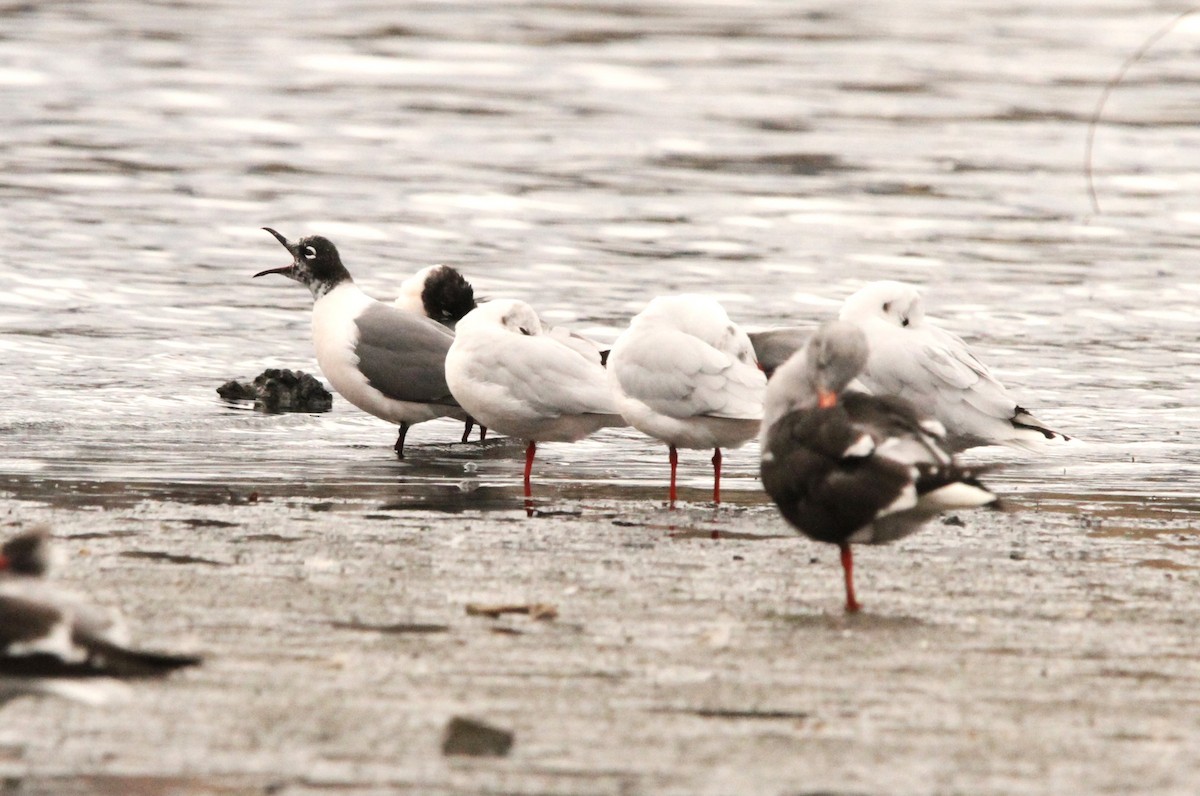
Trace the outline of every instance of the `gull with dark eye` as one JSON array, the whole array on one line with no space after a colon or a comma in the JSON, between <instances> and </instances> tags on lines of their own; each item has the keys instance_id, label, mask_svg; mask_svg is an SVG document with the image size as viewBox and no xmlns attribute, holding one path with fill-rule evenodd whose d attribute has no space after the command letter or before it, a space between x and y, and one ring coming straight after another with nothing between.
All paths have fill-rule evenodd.
<instances>
[{"instance_id":1,"label":"gull with dark eye","mask_svg":"<svg viewBox=\"0 0 1200 796\"><path fill-rule=\"evenodd\" d=\"M532 511L531 474L538 442L574 442L602 428L625 425L608 390L600 351L572 340L568 334L550 332L530 305L518 300L498 299L483 303L459 321L445 364L446 378L454 398L479 422L506 435L527 441L524 477L524 493L527 511Z\"/></svg>"},{"instance_id":2,"label":"gull with dark eye","mask_svg":"<svg viewBox=\"0 0 1200 796\"><path fill-rule=\"evenodd\" d=\"M992 504L997 497L979 482L975 472L959 466L942 446L943 426L923 416L911 403L892 396L874 396L846 389L868 360L868 344L862 332L850 323L835 321L822 325L803 350L778 369L766 389L760 446L762 485L787 521L809 538L839 546L844 574L847 613L860 610L854 589L851 544L885 544L912 533L941 511Z\"/></svg>"},{"instance_id":3,"label":"gull with dark eye","mask_svg":"<svg viewBox=\"0 0 1200 796\"><path fill-rule=\"evenodd\" d=\"M669 508L675 507L678 448L713 449L713 503L720 504L721 448L736 448L753 438L759 429L766 376L759 366L751 340L729 317L717 300L702 296L687 294L654 298L614 343L608 361L609 380L620 411L631 426L668 445L670 467Z\"/></svg>"},{"instance_id":4,"label":"gull with dark eye","mask_svg":"<svg viewBox=\"0 0 1200 796\"><path fill-rule=\"evenodd\" d=\"M844 301L839 319L856 325L866 336L871 354L858 381L873 394L899 396L924 409L947 428L947 443L954 451L982 445L998 444L1039 451L1070 438L1052 429L1019 405L1005 387L975 355L961 338L926 320L921 295L915 287L900 282L881 281L870 283Z\"/></svg>"},{"instance_id":5,"label":"gull with dark eye","mask_svg":"<svg viewBox=\"0 0 1200 796\"><path fill-rule=\"evenodd\" d=\"M281 274L308 287L313 297L312 336L319 368L337 392L357 408L400 426L394 449L399 458L404 458L404 443L410 426L444 416L466 421L467 415L451 395L444 373L445 356L453 340L453 332L436 321L371 298L355 285L334 244L322 236L307 236L294 244L273 230L267 229L294 257L289 266L262 271L254 276Z\"/></svg>"}]
</instances>

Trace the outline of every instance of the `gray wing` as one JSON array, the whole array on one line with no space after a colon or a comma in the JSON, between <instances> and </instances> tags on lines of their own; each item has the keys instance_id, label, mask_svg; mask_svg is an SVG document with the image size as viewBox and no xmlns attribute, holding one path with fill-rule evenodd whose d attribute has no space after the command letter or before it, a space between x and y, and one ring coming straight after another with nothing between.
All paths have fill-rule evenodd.
<instances>
[{"instance_id":1,"label":"gray wing","mask_svg":"<svg viewBox=\"0 0 1200 796\"><path fill-rule=\"evenodd\" d=\"M371 386L395 400L423 403L458 405L451 395L445 379L445 356L453 340L453 334L440 324L425 317L403 311L382 303L371 306L356 319L359 335L353 351L359 359L358 366Z\"/></svg>"},{"instance_id":2,"label":"gray wing","mask_svg":"<svg viewBox=\"0 0 1200 796\"><path fill-rule=\"evenodd\" d=\"M795 353L803 348L813 329L796 327L778 327L764 330L747 332L755 352L756 359L768 377L781 365Z\"/></svg>"}]
</instances>

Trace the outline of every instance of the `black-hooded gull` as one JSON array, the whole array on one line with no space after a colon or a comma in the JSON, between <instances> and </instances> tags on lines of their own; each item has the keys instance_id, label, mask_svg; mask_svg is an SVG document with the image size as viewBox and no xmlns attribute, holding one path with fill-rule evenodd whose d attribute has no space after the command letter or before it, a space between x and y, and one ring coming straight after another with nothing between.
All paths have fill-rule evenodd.
<instances>
[{"instance_id":1,"label":"black-hooded gull","mask_svg":"<svg viewBox=\"0 0 1200 796\"><path fill-rule=\"evenodd\" d=\"M604 427L625 425L609 392L599 351L563 334L551 334L530 305L519 300L497 299L483 303L459 321L453 342L445 359L446 380L454 397L477 421L501 433L527 441L523 491L527 500L531 497L531 474L537 442L574 442Z\"/></svg>"},{"instance_id":2,"label":"black-hooded gull","mask_svg":"<svg viewBox=\"0 0 1200 796\"><path fill-rule=\"evenodd\" d=\"M1053 430L1021 407L961 338L927 321L921 296L915 286L893 281L879 281L867 285L845 300L839 319L854 324L864 332L871 353L859 380L871 393L904 397L942 423L947 430L947 444L955 451L982 445L1000 444L1034 450L1044 449L1045 444L1066 441L1068 436Z\"/></svg>"},{"instance_id":3,"label":"black-hooded gull","mask_svg":"<svg viewBox=\"0 0 1200 796\"><path fill-rule=\"evenodd\" d=\"M670 468L669 507L675 507L678 448L714 449L714 503L720 503L721 448L736 448L754 437L759 428L766 377L757 363L752 343L716 300L703 296L683 294L654 298L614 343L608 358L608 375L618 408L630 425L668 445Z\"/></svg>"},{"instance_id":4,"label":"black-hooded gull","mask_svg":"<svg viewBox=\"0 0 1200 796\"><path fill-rule=\"evenodd\" d=\"M399 296L393 300L393 305L400 309L429 317L454 331L458 321L477 306L473 285L456 269L448 265L440 264L423 268L401 283ZM474 424L473 418L467 418L461 442L467 442ZM486 426L480 426L480 440L486 439Z\"/></svg>"},{"instance_id":5,"label":"black-hooded gull","mask_svg":"<svg viewBox=\"0 0 1200 796\"><path fill-rule=\"evenodd\" d=\"M803 349L777 370L766 391L761 439L761 475L764 488L787 520L810 539L839 545L844 572L847 612L859 611L853 585L852 543L881 544L912 534L937 513L950 509L983 506L997 499L969 470L958 466L941 446L943 429L938 422L923 418L910 403L894 396L873 396L845 390L869 358L864 333L849 323L834 321L822 325Z\"/></svg>"},{"instance_id":6,"label":"black-hooded gull","mask_svg":"<svg viewBox=\"0 0 1200 796\"><path fill-rule=\"evenodd\" d=\"M404 441L411 425L446 416L466 421L468 416L451 396L444 374L445 356L455 336L449 329L434 320L373 299L356 286L333 243L321 236L307 236L293 243L274 230L266 228L293 256L293 264L258 272L255 277L278 273L307 286L313 295L312 335L319 367L336 391L355 407L400 426L395 448L398 458L404 457Z\"/></svg>"}]
</instances>

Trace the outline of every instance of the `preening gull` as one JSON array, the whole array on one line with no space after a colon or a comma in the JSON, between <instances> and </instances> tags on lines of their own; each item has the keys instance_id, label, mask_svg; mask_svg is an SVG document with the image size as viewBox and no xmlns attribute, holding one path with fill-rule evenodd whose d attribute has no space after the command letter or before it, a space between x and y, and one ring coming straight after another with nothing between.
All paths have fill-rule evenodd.
<instances>
[{"instance_id":1,"label":"preening gull","mask_svg":"<svg viewBox=\"0 0 1200 796\"><path fill-rule=\"evenodd\" d=\"M841 552L848 612L859 611L853 584L852 543L881 544L907 536L940 511L986 505L997 500L971 470L958 466L942 445L944 430L939 422L924 418L909 402L894 396L874 396L846 389L868 360L867 340L860 330L849 323L834 321L822 325L803 350L778 369L767 387L761 437L761 473L763 486L787 521L809 538L837 545Z\"/></svg>"}]
</instances>

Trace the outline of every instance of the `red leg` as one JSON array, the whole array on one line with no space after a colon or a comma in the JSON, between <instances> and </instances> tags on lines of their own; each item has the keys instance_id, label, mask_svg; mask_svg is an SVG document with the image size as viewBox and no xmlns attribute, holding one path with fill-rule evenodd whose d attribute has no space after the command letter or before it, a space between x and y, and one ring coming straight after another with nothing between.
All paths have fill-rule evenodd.
<instances>
[{"instance_id":1,"label":"red leg","mask_svg":"<svg viewBox=\"0 0 1200 796\"><path fill-rule=\"evenodd\" d=\"M720 505L720 481L722 457L720 449L716 447L712 460L714 471L714 485L713 494L714 504Z\"/></svg>"},{"instance_id":2,"label":"red leg","mask_svg":"<svg viewBox=\"0 0 1200 796\"><path fill-rule=\"evenodd\" d=\"M532 517L534 512L531 489L531 477L532 467L536 452L536 441L530 441L527 447L524 474L524 485L525 507L527 516Z\"/></svg>"},{"instance_id":3,"label":"red leg","mask_svg":"<svg viewBox=\"0 0 1200 796\"><path fill-rule=\"evenodd\" d=\"M676 482L676 475L678 460L678 453L675 445L669 445L670 478L669 495L669 508L673 510L677 499Z\"/></svg>"},{"instance_id":4,"label":"red leg","mask_svg":"<svg viewBox=\"0 0 1200 796\"><path fill-rule=\"evenodd\" d=\"M536 441L530 441L527 447L524 474L524 494L526 498L531 498L531 476L532 468L536 452Z\"/></svg>"},{"instance_id":5,"label":"red leg","mask_svg":"<svg viewBox=\"0 0 1200 796\"><path fill-rule=\"evenodd\" d=\"M846 613L856 613L862 608L855 597L853 581L853 561L851 548L848 542L844 542L839 545L841 553L841 561L844 572L846 595Z\"/></svg>"}]
</instances>

